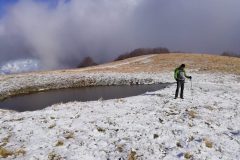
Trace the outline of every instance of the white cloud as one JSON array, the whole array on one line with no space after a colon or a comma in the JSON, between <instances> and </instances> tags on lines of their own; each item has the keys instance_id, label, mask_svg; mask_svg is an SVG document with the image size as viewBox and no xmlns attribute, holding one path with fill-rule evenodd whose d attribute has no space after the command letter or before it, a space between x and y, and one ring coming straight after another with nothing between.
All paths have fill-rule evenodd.
<instances>
[{"instance_id":1,"label":"white cloud","mask_svg":"<svg viewBox=\"0 0 240 160\"><path fill-rule=\"evenodd\" d=\"M182 0L176 1L170 0L166 1L154 0L72 0L65 4L63 0L53 9L45 3L37 3L32 0L22 0L10 8L4 18L0 20L0 61L5 61L10 59L32 57L40 59L47 68L57 68L64 65L71 66L76 66L81 59L87 56L92 56L96 62L110 60L117 57L117 54L123 53L139 47L169 47L174 50L192 51L219 52L226 50L240 51L238 43L240 35L239 30L240 22L239 17L240 11L237 7L240 1L232 0L227 1L219 0L205 0L197 2L188 0Z\"/></svg>"},{"instance_id":2,"label":"white cloud","mask_svg":"<svg viewBox=\"0 0 240 160\"><path fill-rule=\"evenodd\" d=\"M49 9L46 4L36 3L30 1L21 1L9 10L8 17L3 23L3 27L9 28L7 29L8 34L14 35L22 38L26 46L32 50L32 54L42 60L47 67L53 68L59 65L66 57L78 57L79 60L88 54L91 56L95 56L98 60L107 59L106 57L113 58L112 53L115 53L123 51L123 46L129 46L127 40L125 32L128 30L127 25L132 8L135 3L132 1L122 0L117 2L108 0L100 1L92 1L86 0L76 1L72 1L66 4L64 3L59 3L55 9Z\"/></svg>"},{"instance_id":3,"label":"white cloud","mask_svg":"<svg viewBox=\"0 0 240 160\"><path fill-rule=\"evenodd\" d=\"M4 35L5 31L5 30L4 26L0 24L0 36Z\"/></svg>"}]
</instances>

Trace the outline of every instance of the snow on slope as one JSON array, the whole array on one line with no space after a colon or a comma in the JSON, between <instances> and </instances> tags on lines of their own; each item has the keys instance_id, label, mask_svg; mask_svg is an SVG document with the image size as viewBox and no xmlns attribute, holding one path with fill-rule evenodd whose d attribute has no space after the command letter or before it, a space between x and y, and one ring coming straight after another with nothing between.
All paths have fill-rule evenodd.
<instances>
[{"instance_id":1,"label":"snow on slope","mask_svg":"<svg viewBox=\"0 0 240 160\"><path fill-rule=\"evenodd\" d=\"M1 149L12 153L6 159L67 159L76 160L80 159L93 160L109 160L127 159L129 153L133 148L136 152L137 159L148 160L164 159L169 160L189 158L190 159L219 159L236 160L240 159L240 103L239 92L240 94L239 76L231 75L203 74L190 74L194 77L193 89L193 97L191 96L190 83L186 83L185 100L178 99L174 101L173 97L176 86L171 86L162 90L128 98L111 100L106 101L102 100L90 102L73 102L65 104L57 104L40 111L18 113L6 111L0 111L0 131ZM159 79L163 81L172 81L172 75L160 74ZM152 74L147 74L141 73L138 78L152 78ZM128 80L137 78L128 74ZM109 77L108 83L115 79Z\"/></svg>"},{"instance_id":2,"label":"snow on slope","mask_svg":"<svg viewBox=\"0 0 240 160\"><path fill-rule=\"evenodd\" d=\"M32 59L21 59L17 60L11 61L5 63L5 64L0 67L0 74L10 74L17 73L28 72L33 71L40 70L40 62L38 60Z\"/></svg>"}]
</instances>

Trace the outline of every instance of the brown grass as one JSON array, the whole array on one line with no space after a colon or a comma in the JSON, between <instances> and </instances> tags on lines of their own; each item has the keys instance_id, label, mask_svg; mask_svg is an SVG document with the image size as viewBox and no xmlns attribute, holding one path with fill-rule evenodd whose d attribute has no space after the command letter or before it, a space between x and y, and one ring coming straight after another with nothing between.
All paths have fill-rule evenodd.
<instances>
[{"instance_id":1,"label":"brown grass","mask_svg":"<svg viewBox=\"0 0 240 160\"><path fill-rule=\"evenodd\" d=\"M26 153L26 151L22 148L19 149L15 151L12 151L2 147L0 147L0 158L7 158L9 156L13 156L17 157L18 156L25 155Z\"/></svg>"},{"instance_id":2,"label":"brown grass","mask_svg":"<svg viewBox=\"0 0 240 160\"><path fill-rule=\"evenodd\" d=\"M137 160L137 155L136 151L132 151L131 149L131 151L128 155L128 160Z\"/></svg>"},{"instance_id":3,"label":"brown grass","mask_svg":"<svg viewBox=\"0 0 240 160\"><path fill-rule=\"evenodd\" d=\"M8 158L6 157L14 155L14 152L13 152L2 147L0 147L0 157L4 158Z\"/></svg>"},{"instance_id":4,"label":"brown grass","mask_svg":"<svg viewBox=\"0 0 240 160\"><path fill-rule=\"evenodd\" d=\"M204 139L204 140L206 147L211 148L213 147L213 142L212 141L208 139Z\"/></svg>"},{"instance_id":5,"label":"brown grass","mask_svg":"<svg viewBox=\"0 0 240 160\"><path fill-rule=\"evenodd\" d=\"M188 111L188 113L189 117L193 119L194 118L196 118L197 114L195 111L192 110Z\"/></svg>"},{"instance_id":6,"label":"brown grass","mask_svg":"<svg viewBox=\"0 0 240 160\"><path fill-rule=\"evenodd\" d=\"M172 71L181 64L185 62L187 70L188 69L194 70L199 73L208 72L221 72L235 74L240 74L240 58L229 57L213 55L203 54L187 54L174 53L170 54L165 54L153 55L153 57L149 58L149 61L145 62L140 60L138 61L136 60L147 56L142 56L131 58L124 60L110 63L93 67L89 67L84 69L74 70L68 70L71 71L104 72L122 72L126 73L139 72L155 72ZM116 67L111 67L111 65L119 65ZM123 64L127 62L131 64Z\"/></svg>"},{"instance_id":7,"label":"brown grass","mask_svg":"<svg viewBox=\"0 0 240 160\"><path fill-rule=\"evenodd\" d=\"M184 158L187 159L191 159L193 156L191 153L187 152L184 154Z\"/></svg>"},{"instance_id":8,"label":"brown grass","mask_svg":"<svg viewBox=\"0 0 240 160\"><path fill-rule=\"evenodd\" d=\"M60 140L58 140L55 146L59 147L57 146L63 146L64 144L64 142Z\"/></svg>"}]
</instances>

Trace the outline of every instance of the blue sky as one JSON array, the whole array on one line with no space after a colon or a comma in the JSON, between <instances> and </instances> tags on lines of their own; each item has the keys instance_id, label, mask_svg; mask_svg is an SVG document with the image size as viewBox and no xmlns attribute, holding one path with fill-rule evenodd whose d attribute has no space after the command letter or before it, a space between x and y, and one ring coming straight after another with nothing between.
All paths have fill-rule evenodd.
<instances>
[{"instance_id":1,"label":"blue sky","mask_svg":"<svg viewBox=\"0 0 240 160\"><path fill-rule=\"evenodd\" d=\"M19 1L21 0L0 0L0 17L4 16L4 14L5 14L8 7L12 5L13 5ZM32 0L40 3L48 3L49 7L49 8L53 8L56 7L59 1L60 0ZM70 1L71 0L65 0L66 3Z\"/></svg>"},{"instance_id":2,"label":"blue sky","mask_svg":"<svg viewBox=\"0 0 240 160\"><path fill-rule=\"evenodd\" d=\"M0 0L0 16L2 16L5 12L7 7L17 2L19 0Z\"/></svg>"}]
</instances>

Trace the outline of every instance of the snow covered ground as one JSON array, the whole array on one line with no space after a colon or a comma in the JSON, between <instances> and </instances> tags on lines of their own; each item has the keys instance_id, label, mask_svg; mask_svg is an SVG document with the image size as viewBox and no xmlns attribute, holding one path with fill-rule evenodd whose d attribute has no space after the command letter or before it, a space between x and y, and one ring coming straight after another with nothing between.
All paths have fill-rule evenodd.
<instances>
[{"instance_id":1,"label":"snow covered ground","mask_svg":"<svg viewBox=\"0 0 240 160\"><path fill-rule=\"evenodd\" d=\"M134 160L134 158L145 160L167 159L171 160L178 159L213 159L236 160L240 159L240 84L240 77L236 75L208 74L189 74L193 76L193 91L191 92L191 82L186 82L185 99L174 99L175 85L170 86L162 90L143 94L138 96L121 99L103 100L88 102L73 102L65 104L57 104L40 111L18 113L4 110L0 111L0 155L9 159L31 160L40 159L47 160L66 159L77 160L81 159L88 160L121 160L125 159ZM164 73L160 74L149 74L145 73L137 74L105 74L104 75L98 74L89 74L91 77L96 76L102 82L113 84L141 81L143 83L173 82L172 75ZM7 80L4 81L10 85L2 85L0 93L4 93L14 87L18 88L25 83L18 81L13 85ZM28 79L24 79L29 83L39 84L37 80ZM51 80L55 76L51 76Z\"/></svg>"},{"instance_id":2,"label":"snow covered ground","mask_svg":"<svg viewBox=\"0 0 240 160\"><path fill-rule=\"evenodd\" d=\"M61 72L57 72L41 73L35 73L15 75L11 75L0 77L0 100L20 93L27 93L36 91L40 91L52 89L68 88L73 87L95 86L104 85L102 86L109 85L121 85L142 84L151 84L163 82L168 82L167 77L173 77L165 73L155 74L157 73L150 73L146 75L146 73L135 73L137 74L129 73L102 73L66 72L65 71Z\"/></svg>"}]
</instances>

